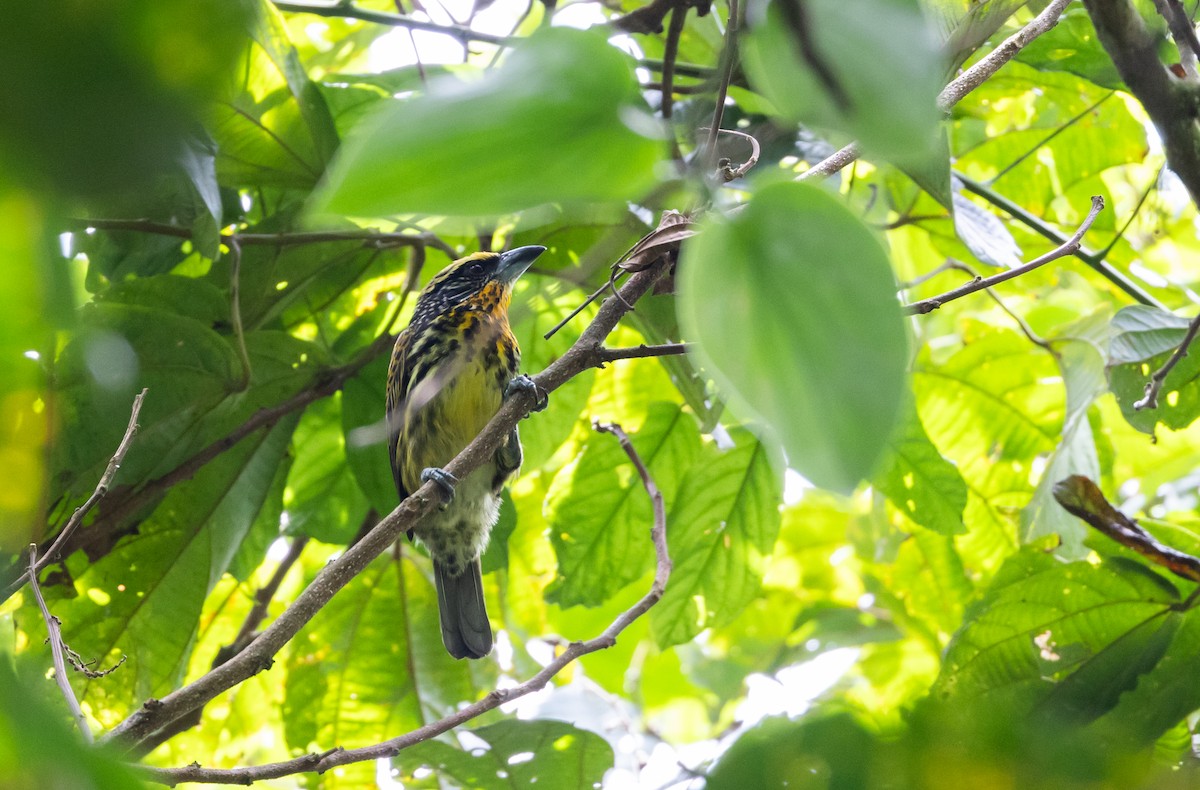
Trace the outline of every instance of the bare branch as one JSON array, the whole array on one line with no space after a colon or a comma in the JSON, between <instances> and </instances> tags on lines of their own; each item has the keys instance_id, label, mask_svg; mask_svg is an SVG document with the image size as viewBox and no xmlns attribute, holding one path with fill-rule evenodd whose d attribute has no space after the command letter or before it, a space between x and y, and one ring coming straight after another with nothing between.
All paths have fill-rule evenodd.
<instances>
[{"instance_id":1,"label":"bare branch","mask_svg":"<svg viewBox=\"0 0 1200 790\"><path fill-rule=\"evenodd\" d=\"M332 3L288 2L281 0L274 0L273 4L281 11L292 13L304 13L325 17L352 18L384 25L444 34L456 39L465 46L471 40L501 46L509 46L515 43L515 39L476 31L468 27L452 24L444 25L417 19L400 14L373 10L360 7L347 0Z\"/></svg>"},{"instance_id":2,"label":"bare branch","mask_svg":"<svg viewBox=\"0 0 1200 790\"><path fill-rule=\"evenodd\" d=\"M288 608L241 653L226 663L160 700L151 699L105 736L106 741L118 742L128 750L154 732L271 665L273 656L346 584L404 532L435 508L441 499L435 483L426 482L353 546L324 568ZM605 300L591 323L566 353L533 378L538 390L551 392L587 368L594 367L601 343L628 311L627 306L645 294L667 269L661 263L631 275L621 288L620 297ZM479 435L444 468L460 480L490 458L515 425L536 405L534 394L523 392L509 397ZM429 738L445 729L425 735ZM456 719L446 729L459 723Z\"/></svg>"},{"instance_id":3,"label":"bare branch","mask_svg":"<svg viewBox=\"0 0 1200 790\"><path fill-rule=\"evenodd\" d=\"M451 259L458 258L458 252L438 236L430 232L415 232L406 231L382 232L370 229L339 231L304 231L269 233L254 233L244 232L221 234L220 241L227 245L233 240L242 246L271 246L280 247L349 241L361 241L363 248L382 249L405 246L414 247L429 246L443 252ZM84 229L139 232L188 239L193 237L192 231L185 227L143 219L74 218L68 221L73 226Z\"/></svg>"},{"instance_id":4,"label":"bare branch","mask_svg":"<svg viewBox=\"0 0 1200 790\"><path fill-rule=\"evenodd\" d=\"M1200 559L1161 544L1135 521L1126 516L1110 504L1093 481L1084 476L1074 475L1056 483L1053 489L1054 498L1063 508L1110 538L1135 551L1180 577L1200 583Z\"/></svg>"},{"instance_id":5,"label":"bare branch","mask_svg":"<svg viewBox=\"0 0 1200 790\"><path fill-rule=\"evenodd\" d=\"M143 389L134 399L130 419L123 437L90 497L74 511L71 517L33 569L35 575L40 575L41 571L57 560L63 547L77 529L85 516L106 494L113 479L131 445L138 428L138 420L147 389ZM24 584L25 575L5 589L4 598L11 596Z\"/></svg>"},{"instance_id":6,"label":"bare branch","mask_svg":"<svg viewBox=\"0 0 1200 790\"><path fill-rule=\"evenodd\" d=\"M225 769L204 768L197 764L173 769L142 768L148 779L173 786L183 782L204 782L216 784L244 784L306 772L322 773L340 765L396 756L403 749L428 740L474 719L508 702L542 689L562 670L581 657L613 646L623 631L652 608L663 596L671 571L671 561L668 552L665 511L662 495L626 434L618 425L593 424L596 430L614 434L639 473L653 506L652 542L656 552L656 573L651 589L634 605L622 613L598 636L584 642L574 642L529 680L514 687L494 690L481 700L435 722L375 745L349 750L338 747L318 754L311 754L286 761L252 767ZM638 282L643 291L649 288L655 275L645 273L633 277L626 289ZM620 304L616 299L609 299L601 311ZM370 540L380 531L378 526L365 540Z\"/></svg>"},{"instance_id":7,"label":"bare branch","mask_svg":"<svg viewBox=\"0 0 1200 790\"><path fill-rule=\"evenodd\" d=\"M58 619L51 614L42 595L37 579L37 544L29 544L29 567L26 575L33 591L48 632L48 640L51 646L56 682L77 722L85 741L89 743L93 742L93 735L69 681L64 654L64 648Z\"/></svg>"},{"instance_id":8,"label":"bare branch","mask_svg":"<svg viewBox=\"0 0 1200 790\"><path fill-rule=\"evenodd\" d=\"M734 66L737 59L737 41L739 6L738 0L728 0L729 17L726 26L725 44L722 51L720 69L721 77L719 82L712 121L705 146L695 160L708 172L716 166L717 147L716 142L722 123L726 100Z\"/></svg>"},{"instance_id":9,"label":"bare branch","mask_svg":"<svg viewBox=\"0 0 1200 790\"><path fill-rule=\"evenodd\" d=\"M1180 57L1180 64L1186 76L1195 79L1200 79L1200 74L1197 70L1197 57L1200 53L1200 44L1191 20L1179 0L1153 0L1157 11L1167 22Z\"/></svg>"},{"instance_id":10,"label":"bare branch","mask_svg":"<svg viewBox=\"0 0 1200 790\"><path fill-rule=\"evenodd\" d=\"M736 130L728 129L719 129L718 133L737 137L749 142L751 149L751 155L742 164L735 167L727 163L721 170L721 176L724 182L730 182L747 174L758 162L761 151L758 140L750 134Z\"/></svg>"},{"instance_id":11,"label":"bare branch","mask_svg":"<svg viewBox=\"0 0 1200 790\"><path fill-rule=\"evenodd\" d=\"M1189 324L1185 335L1180 344L1162 366L1153 373L1144 390L1144 397L1133 404L1135 410L1155 409L1159 406L1158 399L1165 380L1175 366L1187 355L1190 347L1200 329L1200 315L1196 315Z\"/></svg>"},{"instance_id":12,"label":"bare branch","mask_svg":"<svg viewBox=\"0 0 1200 790\"><path fill-rule=\"evenodd\" d=\"M1081 225L1073 236L1060 246L1024 265L984 278L977 277L971 282L938 296L907 305L903 308L906 314L926 314L937 309L946 303L1023 275L1051 261L1074 254L1080 247L1083 236L1091 226L1099 212L1104 208L1104 199L1100 196L1093 196L1091 209Z\"/></svg>"},{"instance_id":13,"label":"bare branch","mask_svg":"<svg viewBox=\"0 0 1200 790\"><path fill-rule=\"evenodd\" d=\"M944 111L948 111L972 91L989 79L1005 64L1035 39L1056 26L1063 11L1072 0L1052 0L1033 20L1003 42L987 55L946 85L937 98L938 107ZM832 175L856 160L862 153L857 143L851 143L800 175L797 180L805 180Z\"/></svg>"},{"instance_id":14,"label":"bare branch","mask_svg":"<svg viewBox=\"0 0 1200 790\"><path fill-rule=\"evenodd\" d=\"M662 345L648 346L644 344L635 347L621 348L604 348L596 350L597 366L617 360L666 356L683 355L694 349L692 345L684 343L672 343Z\"/></svg>"}]
</instances>

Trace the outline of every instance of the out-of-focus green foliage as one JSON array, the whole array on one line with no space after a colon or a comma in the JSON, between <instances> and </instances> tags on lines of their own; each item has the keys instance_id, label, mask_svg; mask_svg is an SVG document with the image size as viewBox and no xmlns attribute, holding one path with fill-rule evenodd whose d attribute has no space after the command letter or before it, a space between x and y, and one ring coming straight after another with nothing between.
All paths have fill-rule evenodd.
<instances>
[{"instance_id":1,"label":"out-of-focus green foliage","mask_svg":"<svg viewBox=\"0 0 1200 790\"><path fill-rule=\"evenodd\" d=\"M538 373L566 353L597 307L545 338L671 208L697 222L657 294L643 298L606 342L611 347L689 342L689 355L617 360L571 379L520 427L525 453L482 565L498 648L485 661L456 663L441 648L430 565L423 549L404 540L366 566L259 674L207 704L196 725L154 735L147 764L249 766L388 741L534 676L568 643L595 638L649 590L655 571L651 500L616 439L592 430L593 420L622 424L664 500L673 573L661 600L608 647L570 665L541 691L382 761L272 780L272 787L546 787L707 786L1181 788L1195 782L1197 587L1087 528L1053 500L1054 483L1084 473L1167 546L1198 556L1199 366L1194 349L1167 377L1156 409L1137 409L1148 379L1185 337L1200 283L1195 213L1079 5L942 118L933 102L945 79L991 50L1039 11L1012 0L839 3L749 3L722 123L760 143L758 166L735 178L751 147L733 134L707 152L729 6L690 7L678 41L671 113L660 92L666 32L572 31L643 9L641 0L514 9L502 2L451 9L468 34L407 31L355 18L297 13L249 2L100 4L67 14L15 9L0 35L0 106L0 461L0 588L23 572L28 541L47 545L94 489L126 427L133 394L148 387L138 433L106 496L40 579L69 646L103 676L70 673L90 725L99 732L222 662L240 633L268 626L358 534L396 506L382 423L389 336L408 322L418 288L456 256L484 248L543 243L549 250L517 285L510 314L527 372ZM53 682L46 626L27 586L0 607L0 786L136 787L106 754L79 746ZM1044 254L1075 232L1096 193L1107 199L1081 252L916 317L901 308ZM866 156L822 183L792 183L808 166L857 136ZM363 0L364 12L396 14L396 4ZM844 97L811 69L826 64Z\"/></svg>"}]
</instances>

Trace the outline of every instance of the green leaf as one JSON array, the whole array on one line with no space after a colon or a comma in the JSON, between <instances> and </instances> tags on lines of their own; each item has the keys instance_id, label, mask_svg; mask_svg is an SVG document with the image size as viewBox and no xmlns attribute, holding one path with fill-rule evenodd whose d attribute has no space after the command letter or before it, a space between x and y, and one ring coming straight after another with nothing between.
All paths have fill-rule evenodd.
<instances>
[{"instance_id":1,"label":"green leaf","mask_svg":"<svg viewBox=\"0 0 1200 790\"><path fill-rule=\"evenodd\" d=\"M426 741L404 750L392 760L400 768L407 786L416 771L422 768L432 769L437 777L448 779L459 786L490 790L510 790L515 787L578 788L598 787L606 771L613 766L613 750L602 737L564 722L548 720L526 721L512 719L469 731L488 746L483 750L464 751L441 741Z\"/></svg>"},{"instance_id":2,"label":"green leaf","mask_svg":"<svg viewBox=\"0 0 1200 790\"><path fill-rule=\"evenodd\" d=\"M1111 58L1102 45L1087 10L1080 6L1068 6L1054 28L1035 38L1019 51L1016 60L1043 71L1065 71L1082 77L1097 85L1118 90L1124 89L1124 84Z\"/></svg>"},{"instance_id":3,"label":"green leaf","mask_svg":"<svg viewBox=\"0 0 1200 790\"><path fill-rule=\"evenodd\" d=\"M862 142L863 146L898 164L920 163L934 153L940 114L936 104L945 71L944 57L915 0L860 0L849 6L836 0L811 0L794 6L804 11L802 19L789 19L788 6L776 3L767 6L767 18L754 25L744 41L742 58L752 86L795 121L845 132ZM844 95L842 102L833 96L808 61L816 56ZM805 26L808 43L802 47L796 26ZM809 58L802 57L802 48L810 50Z\"/></svg>"},{"instance_id":4,"label":"green leaf","mask_svg":"<svg viewBox=\"0 0 1200 790\"><path fill-rule=\"evenodd\" d=\"M876 776L873 764L878 758L879 748L874 737L846 712L795 720L779 717L768 718L742 735L720 759L705 781L707 790L741 790L751 788L821 787L830 790L854 790L877 786L871 779Z\"/></svg>"},{"instance_id":5,"label":"green leaf","mask_svg":"<svg viewBox=\"0 0 1200 790\"><path fill-rule=\"evenodd\" d=\"M374 510L380 514L389 513L399 503L388 450L384 414L386 406L386 381L390 355L382 354L345 383L341 398L345 456L354 479Z\"/></svg>"},{"instance_id":6,"label":"green leaf","mask_svg":"<svg viewBox=\"0 0 1200 790\"><path fill-rule=\"evenodd\" d=\"M847 492L872 473L884 450L904 397L907 350L906 334L886 253L872 234L840 202L817 187L793 183L762 188L735 219L710 221L701 234L687 242L679 269L680 319L689 340L697 340L700 359L725 391L743 401L783 441L790 465L818 486Z\"/></svg>"},{"instance_id":7,"label":"green leaf","mask_svg":"<svg viewBox=\"0 0 1200 790\"><path fill-rule=\"evenodd\" d=\"M459 702L474 697L468 664L452 660L444 651L438 626L436 592L418 562L407 556L399 560L379 558L357 576L297 635L288 658L284 705L285 738L292 749L307 750L329 742L352 748L378 742L452 713ZM375 774L374 764L364 763L341 772L333 785L339 787L360 787Z\"/></svg>"},{"instance_id":8,"label":"green leaf","mask_svg":"<svg viewBox=\"0 0 1200 790\"><path fill-rule=\"evenodd\" d=\"M324 542L346 544L353 538L367 514L370 506L367 499L359 488L347 459L346 441L341 414L341 398L336 396L315 402L307 408L294 436L294 462L284 495L284 504L289 517L288 529L292 532L306 534ZM388 470L391 464L384 464L383 469Z\"/></svg>"},{"instance_id":9,"label":"green leaf","mask_svg":"<svg viewBox=\"0 0 1200 790\"><path fill-rule=\"evenodd\" d=\"M194 479L174 486L153 514L139 524L138 533L125 538L115 549L92 564L80 556L70 566L75 574L74 597L55 601L55 613L62 619L64 637L78 653L109 667L125 654L129 659L118 673L85 682L84 699L99 709L126 710L138 700L163 694L175 688L185 672L204 599L228 567L251 531L270 492L297 420L293 415L270 430L253 434L197 473Z\"/></svg>"},{"instance_id":10,"label":"green leaf","mask_svg":"<svg viewBox=\"0 0 1200 790\"><path fill-rule=\"evenodd\" d=\"M411 212L461 216L505 213L550 202L619 201L639 197L655 180L655 167L665 151L663 144L633 129L657 133L640 97L629 59L597 34L563 28L544 28L518 45L499 69L471 83L436 81L425 96L390 103L348 138L322 192L315 199L316 211L368 216Z\"/></svg>"},{"instance_id":11,"label":"green leaf","mask_svg":"<svg viewBox=\"0 0 1200 790\"><path fill-rule=\"evenodd\" d=\"M72 788L76 790L142 790L148 786L138 779L131 768L108 750L83 744L78 733L68 728L66 717L59 715L42 695L52 693L53 685L40 676L18 678L7 664L0 663L0 771L5 787L14 790L41 788Z\"/></svg>"},{"instance_id":12,"label":"green leaf","mask_svg":"<svg viewBox=\"0 0 1200 790\"><path fill-rule=\"evenodd\" d=\"M545 500L545 512L550 525L550 538L559 561L557 575L546 593L547 600L565 607L578 605L597 606L652 567L654 555L649 533L653 522L651 503L634 468L614 437L602 433L590 436L580 455L555 475ZM692 416L675 404L661 403L653 405L643 425L630 437L667 503L672 502L682 479L700 450L699 435Z\"/></svg>"},{"instance_id":13,"label":"green leaf","mask_svg":"<svg viewBox=\"0 0 1200 790\"><path fill-rule=\"evenodd\" d=\"M735 619L758 594L767 558L771 555L782 520L777 506L782 494L782 479L768 457L768 449L745 431L734 433L735 447L719 452L710 444L684 480L667 519L668 542L673 569L664 597L651 612L652 632L661 647L687 642L706 628L723 626Z\"/></svg>"},{"instance_id":14,"label":"green leaf","mask_svg":"<svg viewBox=\"0 0 1200 790\"><path fill-rule=\"evenodd\" d=\"M963 521L963 511L967 503L967 486L954 464L943 458L926 433L914 408L909 408L904 421L893 437L883 466L873 479L874 484L893 504L917 524L944 535L959 534L966 531Z\"/></svg>"},{"instance_id":15,"label":"green leaf","mask_svg":"<svg viewBox=\"0 0 1200 790\"><path fill-rule=\"evenodd\" d=\"M992 213L980 207L956 190L953 195L955 233L979 261L992 266L1004 268L1014 268L1022 264L1022 251L1005 225Z\"/></svg>"},{"instance_id":16,"label":"green leaf","mask_svg":"<svg viewBox=\"0 0 1200 790\"><path fill-rule=\"evenodd\" d=\"M1178 602L1178 593L1171 584L1139 563L1121 558L1110 559L1096 565L1086 562L1065 563L1039 551L1028 548L1006 562L992 586L949 645L941 674L932 691L936 698L992 701L1029 710L1034 706L1078 719L1091 719L1108 710L1158 661L1165 637L1155 636L1156 629L1175 627L1168 615Z\"/></svg>"},{"instance_id":17,"label":"green leaf","mask_svg":"<svg viewBox=\"0 0 1200 790\"><path fill-rule=\"evenodd\" d=\"M1134 405L1144 397L1145 388L1153 373L1163 366L1185 337L1189 320L1154 308L1138 306L1124 308L1115 315L1111 323L1112 339L1109 347L1108 370L1109 385L1127 422L1139 430L1153 435L1159 422L1171 430L1181 430L1191 424L1200 414L1200 354L1186 354L1172 369L1163 382L1156 408L1137 409Z\"/></svg>"}]
</instances>

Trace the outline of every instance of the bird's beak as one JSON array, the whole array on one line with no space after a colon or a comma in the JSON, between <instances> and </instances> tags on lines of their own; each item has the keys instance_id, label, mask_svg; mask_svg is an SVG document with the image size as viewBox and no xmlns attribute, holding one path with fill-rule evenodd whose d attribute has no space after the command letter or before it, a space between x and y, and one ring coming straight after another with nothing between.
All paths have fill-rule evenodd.
<instances>
[{"instance_id":1,"label":"bird's beak","mask_svg":"<svg viewBox=\"0 0 1200 790\"><path fill-rule=\"evenodd\" d=\"M531 266L534 261L547 249L543 246L537 245L531 245L513 249L500 255L499 265L496 270L495 279L505 283L512 283Z\"/></svg>"}]
</instances>

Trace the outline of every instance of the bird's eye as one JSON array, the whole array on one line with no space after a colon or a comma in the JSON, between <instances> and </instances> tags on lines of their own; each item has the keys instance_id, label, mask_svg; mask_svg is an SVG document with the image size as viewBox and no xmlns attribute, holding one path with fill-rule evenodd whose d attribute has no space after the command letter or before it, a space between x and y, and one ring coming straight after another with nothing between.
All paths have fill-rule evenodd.
<instances>
[{"instance_id":1,"label":"bird's eye","mask_svg":"<svg viewBox=\"0 0 1200 790\"><path fill-rule=\"evenodd\" d=\"M483 264L477 262L471 264L468 268L468 273L476 276L480 275L484 272L484 268Z\"/></svg>"}]
</instances>

